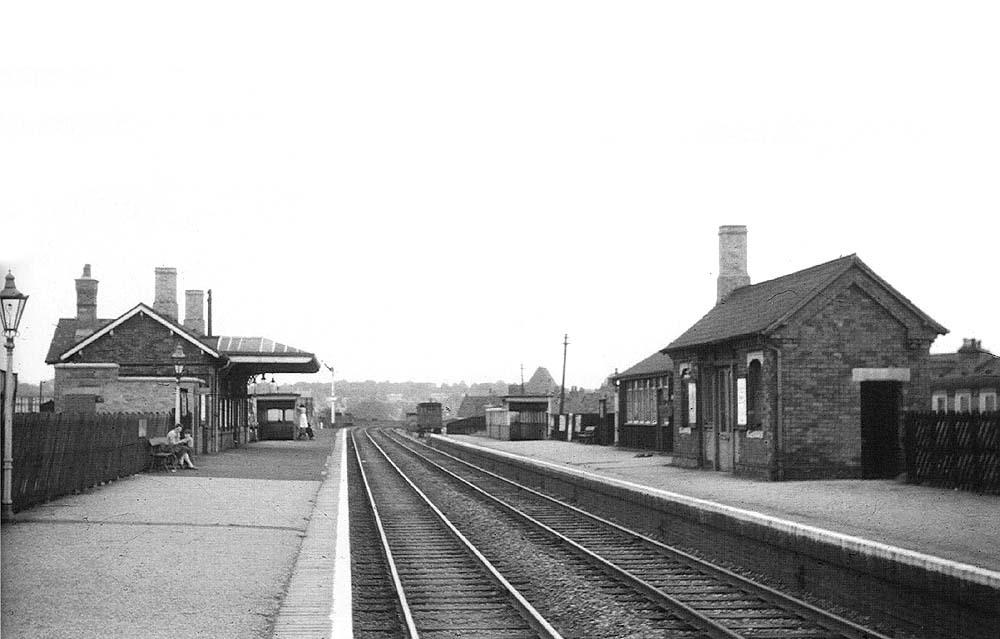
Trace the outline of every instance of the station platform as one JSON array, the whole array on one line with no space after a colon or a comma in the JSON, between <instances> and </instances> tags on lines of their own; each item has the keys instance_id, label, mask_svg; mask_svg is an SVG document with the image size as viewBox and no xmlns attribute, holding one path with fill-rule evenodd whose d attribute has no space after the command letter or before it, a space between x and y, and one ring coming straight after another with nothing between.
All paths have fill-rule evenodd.
<instances>
[{"instance_id":1,"label":"station platform","mask_svg":"<svg viewBox=\"0 0 1000 639\"><path fill-rule=\"evenodd\" d=\"M351 637L351 585L347 498L346 431L318 431L315 442L260 442L218 455L195 458L201 470L172 473L145 473L19 512L14 522L3 524L0 628L5 635L24 637L103 637L108 635L158 637L268 637L280 639ZM1000 591L1000 498L882 481L760 482L714 472L671 467L661 454L559 441L510 442L465 435L432 436L458 444L483 449L697 505L706 510L724 510L792 531L842 540L853 548L895 554L941 568Z\"/></svg>"},{"instance_id":2,"label":"station platform","mask_svg":"<svg viewBox=\"0 0 1000 639\"><path fill-rule=\"evenodd\" d=\"M142 473L19 511L0 531L0 635L28 639L102 639L106 637L143 637L147 639L350 638L350 588L333 584L351 568L346 543L346 509L339 503L347 488L343 475L344 431L318 430L314 441L259 441L217 454L194 456L198 470Z\"/></svg>"},{"instance_id":3,"label":"station platform","mask_svg":"<svg viewBox=\"0 0 1000 639\"><path fill-rule=\"evenodd\" d=\"M770 523L777 527L838 541L853 548L924 565L934 564L946 572L971 576L976 582L1000 588L1000 497L907 484L893 480L847 480L770 482L735 477L727 473L671 466L663 454L614 447L553 440L531 441L503 441L475 435L446 435L448 439L468 445L494 450L590 476L630 484L636 489L652 491L710 509L722 509Z\"/></svg>"}]
</instances>

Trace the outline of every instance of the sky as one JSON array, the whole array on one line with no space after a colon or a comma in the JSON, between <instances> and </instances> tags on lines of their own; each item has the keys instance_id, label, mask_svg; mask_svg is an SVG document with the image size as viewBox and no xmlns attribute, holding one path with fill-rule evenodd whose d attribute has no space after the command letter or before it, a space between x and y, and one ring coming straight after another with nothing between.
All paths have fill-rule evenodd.
<instances>
[{"instance_id":1,"label":"sky","mask_svg":"<svg viewBox=\"0 0 1000 639\"><path fill-rule=\"evenodd\" d=\"M932 352L955 351L968 336L1000 354L1000 305L996 285L1000 198L1000 9L992 2L558 2L546 0L495 2L80 2L39 1L5 4L0 19L0 265L30 297L16 344L15 370L30 383L53 377L44 360L58 318L75 316L75 280L88 262L99 284L98 316L112 319L153 296L155 266L175 266L182 314L184 289L213 289L213 329L223 335L260 335L316 353L341 379L439 382L516 381L544 365L558 382L567 334L566 385L592 388L670 343L715 304L719 225L747 225L750 280L757 283L852 253L950 332L933 343ZM312 381L319 376L282 376L282 381Z\"/></svg>"}]
</instances>

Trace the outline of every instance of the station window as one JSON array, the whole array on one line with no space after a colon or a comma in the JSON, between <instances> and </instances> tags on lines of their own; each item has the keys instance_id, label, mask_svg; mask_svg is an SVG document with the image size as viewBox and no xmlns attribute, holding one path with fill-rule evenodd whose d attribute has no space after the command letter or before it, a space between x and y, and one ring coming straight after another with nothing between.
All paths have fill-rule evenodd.
<instances>
[{"instance_id":1,"label":"station window","mask_svg":"<svg viewBox=\"0 0 1000 639\"><path fill-rule=\"evenodd\" d=\"M980 412L993 412L997 410L997 396L995 391L981 391L979 395L979 408Z\"/></svg>"},{"instance_id":2,"label":"station window","mask_svg":"<svg viewBox=\"0 0 1000 639\"><path fill-rule=\"evenodd\" d=\"M932 395L932 411L937 412L947 412L948 409L947 394L942 392L937 392Z\"/></svg>"},{"instance_id":3,"label":"station window","mask_svg":"<svg viewBox=\"0 0 1000 639\"><path fill-rule=\"evenodd\" d=\"M656 397L659 379L644 379L640 380L632 380L625 383L626 395L626 423L634 423L654 424L656 420Z\"/></svg>"},{"instance_id":4,"label":"station window","mask_svg":"<svg viewBox=\"0 0 1000 639\"><path fill-rule=\"evenodd\" d=\"M956 392L955 397L955 411L961 413L967 413L971 411L971 391L962 391L960 392Z\"/></svg>"}]
</instances>

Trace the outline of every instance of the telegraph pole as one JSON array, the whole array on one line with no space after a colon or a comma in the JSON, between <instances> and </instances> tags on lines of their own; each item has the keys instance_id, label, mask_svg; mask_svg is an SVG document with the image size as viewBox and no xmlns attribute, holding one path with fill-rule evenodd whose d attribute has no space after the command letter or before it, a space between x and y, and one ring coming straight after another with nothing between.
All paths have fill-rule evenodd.
<instances>
[{"instance_id":1,"label":"telegraph pole","mask_svg":"<svg viewBox=\"0 0 1000 639\"><path fill-rule=\"evenodd\" d=\"M566 361L566 357L568 342L568 334L564 334L564 353L562 373L562 379L560 397L560 402L559 411L560 417L563 413L565 393L565 383Z\"/></svg>"}]
</instances>

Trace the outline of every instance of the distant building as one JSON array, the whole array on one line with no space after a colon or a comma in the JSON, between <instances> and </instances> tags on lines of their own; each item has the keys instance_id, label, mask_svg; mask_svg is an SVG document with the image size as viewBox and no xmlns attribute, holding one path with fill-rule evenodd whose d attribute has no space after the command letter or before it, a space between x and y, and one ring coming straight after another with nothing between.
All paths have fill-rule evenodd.
<instances>
[{"instance_id":1,"label":"distant building","mask_svg":"<svg viewBox=\"0 0 1000 639\"><path fill-rule=\"evenodd\" d=\"M511 388L508 392L510 395L519 394L523 396L529 396L533 395L537 396L554 394L559 391L559 386L555 381L547 369L543 367L538 367L527 383L523 384L523 388Z\"/></svg>"},{"instance_id":2,"label":"distant building","mask_svg":"<svg viewBox=\"0 0 1000 639\"><path fill-rule=\"evenodd\" d=\"M502 402L500 397L489 395L479 396L465 395L460 404L457 413L457 418L462 419L485 416L486 408L499 406Z\"/></svg>"},{"instance_id":3,"label":"distant building","mask_svg":"<svg viewBox=\"0 0 1000 639\"><path fill-rule=\"evenodd\" d=\"M854 254L751 286L746 267L746 226L720 227L717 305L662 351L674 362L674 458L695 466L773 479L866 478L895 476L901 469L899 430L902 410L925 409L931 380L928 373L930 343L947 331L876 274Z\"/></svg>"},{"instance_id":4,"label":"distant building","mask_svg":"<svg viewBox=\"0 0 1000 639\"><path fill-rule=\"evenodd\" d=\"M975 412L989 412L997 410L997 397L1000 392L1000 358L982 347L980 339L963 339L963 345L956 353L930 354L931 399L929 408L934 411Z\"/></svg>"},{"instance_id":5,"label":"distant building","mask_svg":"<svg viewBox=\"0 0 1000 639\"><path fill-rule=\"evenodd\" d=\"M507 440L539 440L545 438L550 408L551 395L514 394L503 397L499 407L489 407L485 409L487 435L492 438Z\"/></svg>"},{"instance_id":6,"label":"distant building","mask_svg":"<svg viewBox=\"0 0 1000 639\"><path fill-rule=\"evenodd\" d=\"M614 376L618 386L618 444L625 447L665 451L673 450L673 436L671 408L673 389L674 364L669 355L657 352Z\"/></svg>"},{"instance_id":7,"label":"distant building","mask_svg":"<svg viewBox=\"0 0 1000 639\"><path fill-rule=\"evenodd\" d=\"M97 313L98 281L91 277L90 265L85 265L82 276L76 280L77 316L59 320L45 361L55 367L54 398L56 412L173 412L179 386L181 411L174 419L192 429L197 449L204 453L216 452L248 440L251 409L247 386L260 373L317 373L320 365L313 354L262 338L206 335L203 291L186 290L186 316L182 324L178 317L175 268L163 267L155 269L155 300L152 306L140 303L113 319L99 319ZM183 354L183 372L178 380L173 354L179 349Z\"/></svg>"}]
</instances>

